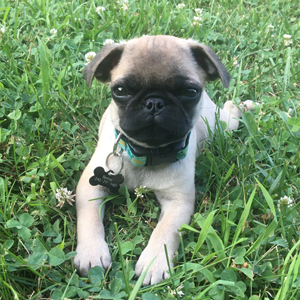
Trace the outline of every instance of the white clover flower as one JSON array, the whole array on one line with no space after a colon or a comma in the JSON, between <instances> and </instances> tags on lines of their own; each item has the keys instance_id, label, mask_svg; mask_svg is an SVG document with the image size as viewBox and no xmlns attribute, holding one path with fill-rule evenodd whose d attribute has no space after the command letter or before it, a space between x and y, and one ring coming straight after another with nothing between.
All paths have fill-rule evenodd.
<instances>
[{"instance_id":1,"label":"white clover flower","mask_svg":"<svg viewBox=\"0 0 300 300\"><path fill-rule=\"evenodd\" d=\"M200 24L200 21L203 19L200 17L194 16L193 19L195 21L192 22L192 26L200 26L203 24Z\"/></svg>"},{"instance_id":2,"label":"white clover flower","mask_svg":"<svg viewBox=\"0 0 300 300\"><path fill-rule=\"evenodd\" d=\"M183 3L180 4L179 5L178 3L177 8L182 9L185 7L185 4Z\"/></svg>"},{"instance_id":3,"label":"white clover flower","mask_svg":"<svg viewBox=\"0 0 300 300\"><path fill-rule=\"evenodd\" d=\"M181 297L185 295L182 291L178 291L178 295Z\"/></svg>"},{"instance_id":4,"label":"white clover flower","mask_svg":"<svg viewBox=\"0 0 300 300\"><path fill-rule=\"evenodd\" d=\"M239 65L236 57L234 57L233 60L233 66L239 67Z\"/></svg>"},{"instance_id":5,"label":"white clover flower","mask_svg":"<svg viewBox=\"0 0 300 300\"><path fill-rule=\"evenodd\" d=\"M134 193L137 197L144 198L144 195L149 191L146 186L141 186L135 189L135 193Z\"/></svg>"},{"instance_id":6,"label":"white clover flower","mask_svg":"<svg viewBox=\"0 0 300 300\"><path fill-rule=\"evenodd\" d=\"M196 7L195 12L197 15L201 15L203 11L201 10L203 9L197 8Z\"/></svg>"},{"instance_id":7,"label":"white clover flower","mask_svg":"<svg viewBox=\"0 0 300 300\"><path fill-rule=\"evenodd\" d=\"M102 44L107 45L114 44L114 40L110 39L106 39L104 43Z\"/></svg>"},{"instance_id":8,"label":"white clover flower","mask_svg":"<svg viewBox=\"0 0 300 300\"><path fill-rule=\"evenodd\" d=\"M2 27L0 29L0 35L5 33L5 29L6 28Z\"/></svg>"},{"instance_id":9,"label":"white clover flower","mask_svg":"<svg viewBox=\"0 0 300 300\"><path fill-rule=\"evenodd\" d=\"M292 41L291 36L292 35L284 34L283 38L284 36L284 45L287 46L288 46L293 43L293 39Z\"/></svg>"},{"instance_id":10,"label":"white clover flower","mask_svg":"<svg viewBox=\"0 0 300 300\"><path fill-rule=\"evenodd\" d=\"M181 297L185 295L181 290L183 287L183 285L181 285L177 288L177 292L180 297Z\"/></svg>"},{"instance_id":11,"label":"white clover flower","mask_svg":"<svg viewBox=\"0 0 300 300\"><path fill-rule=\"evenodd\" d=\"M67 188L58 188L60 189L56 189L56 198L58 201L59 202L57 206L55 207L60 207L61 209L64 204L66 202L71 205L74 205L71 203L76 201L72 198L76 196L76 194L72 195L72 191L68 191Z\"/></svg>"},{"instance_id":12,"label":"white clover flower","mask_svg":"<svg viewBox=\"0 0 300 300\"><path fill-rule=\"evenodd\" d=\"M50 30L50 34L52 35L57 34L57 30L54 28Z\"/></svg>"},{"instance_id":13,"label":"white clover flower","mask_svg":"<svg viewBox=\"0 0 300 300\"><path fill-rule=\"evenodd\" d=\"M176 296L176 291L175 290L171 290L170 286L167 286L168 291L172 296Z\"/></svg>"},{"instance_id":14,"label":"white clover flower","mask_svg":"<svg viewBox=\"0 0 300 300\"><path fill-rule=\"evenodd\" d=\"M291 40L285 40L284 43L285 46L288 46L294 42Z\"/></svg>"},{"instance_id":15,"label":"white clover flower","mask_svg":"<svg viewBox=\"0 0 300 300\"><path fill-rule=\"evenodd\" d=\"M99 14L104 11L105 11L105 7L101 6L100 6L96 8L96 12Z\"/></svg>"},{"instance_id":16,"label":"white clover flower","mask_svg":"<svg viewBox=\"0 0 300 300\"><path fill-rule=\"evenodd\" d=\"M278 204L278 208L280 209L282 207L289 207L293 206L293 201L290 197L286 196L283 196L285 197L281 197Z\"/></svg>"},{"instance_id":17,"label":"white clover flower","mask_svg":"<svg viewBox=\"0 0 300 300\"><path fill-rule=\"evenodd\" d=\"M181 297L185 295L181 290L183 287L183 285L180 285L177 289L175 290L171 290L170 286L167 286L168 292L173 296L177 296L178 293L179 296ZM176 291L176 290L177 290L177 294Z\"/></svg>"},{"instance_id":18,"label":"white clover flower","mask_svg":"<svg viewBox=\"0 0 300 300\"><path fill-rule=\"evenodd\" d=\"M269 33L269 32L274 30L274 26L271 24L270 23L267 27L267 30L264 32L268 33ZM271 36L274 37L274 35Z\"/></svg>"},{"instance_id":19,"label":"white clover flower","mask_svg":"<svg viewBox=\"0 0 300 300\"><path fill-rule=\"evenodd\" d=\"M138 197L143 198L144 198L144 195L137 191L137 189L136 189L134 194Z\"/></svg>"},{"instance_id":20,"label":"white clover flower","mask_svg":"<svg viewBox=\"0 0 300 300\"><path fill-rule=\"evenodd\" d=\"M86 54L85 53L85 57L87 61L88 64L95 56L97 54L94 52L90 52Z\"/></svg>"},{"instance_id":21,"label":"white clover flower","mask_svg":"<svg viewBox=\"0 0 300 300\"><path fill-rule=\"evenodd\" d=\"M124 5L122 7L123 11L127 11L128 9L128 0L123 0L122 4Z\"/></svg>"}]
</instances>

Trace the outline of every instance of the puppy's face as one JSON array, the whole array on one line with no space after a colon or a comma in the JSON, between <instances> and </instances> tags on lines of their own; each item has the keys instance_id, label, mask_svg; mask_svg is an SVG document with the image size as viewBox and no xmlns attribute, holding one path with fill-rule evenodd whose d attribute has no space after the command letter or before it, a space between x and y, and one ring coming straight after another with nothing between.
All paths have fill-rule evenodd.
<instances>
[{"instance_id":1,"label":"puppy's face","mask_svg":"<svg viewBox=\"0 0 300 300\"><path fill-rule=\"evenodd\" d=\"M85 69L85 76L89 85L94 77L103 82L110 81L113 100L112 119L116 128L136 143L150 147L156 147L182 139L187 135L194 125L198 117L203 85L206 79L214 80L220 76L224 85L228 85L230 77L225 68L213 52L206 46L197 43L168 36L148 36L139 39L135 39L120 45L116 44L104 47Z\"/></svg>"},{"instance_id":2,"label":"puppy's face","mask_svg":"<svg viewBox=\"0 0 300 300\"><path fill-rule=\"evenodd\" d=\"M201 83L197 74L196 64L192 63L192 55L182 45L171 40L154 37L144 39L140 42L130 43L125 47L123 54L119 63L112 72L112 81L111 85L112 95L116 105L120 128L128 137L151 147L155 147L175 141L184 138L192 128L197 106L201 97L202 87Z\"/></svg>"}]
</instances>

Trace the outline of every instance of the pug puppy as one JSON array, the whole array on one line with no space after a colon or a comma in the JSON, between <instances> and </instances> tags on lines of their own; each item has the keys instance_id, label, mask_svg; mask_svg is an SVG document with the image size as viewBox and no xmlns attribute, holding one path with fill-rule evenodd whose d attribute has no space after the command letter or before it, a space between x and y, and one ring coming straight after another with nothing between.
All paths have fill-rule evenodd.
<instances>
[{"instance_id":1,"label":"pug puppy","mask_svg":"<svg viewBox=\"0 0 300 300\"><path fill-rule=\"evenodd\" d=\"M173 268L172 258L180 243L178 230L184 223L188 224L194 211L195 194L194 175L196 158L208 136L207 122L211 130L215 129L216 115L227 124L229 130L237 129L241 115L241 110L228 101L222 109L217 108L204 90L205 82L220 78L223 86L227 88L230 82L230 75L216 54L207 46L192 40L185 40L170 36L144 36L124 43L104 46L86 67L83 74L89 87L94 78L103 83L111 82L112 101L102 117L99 129L99 139L96 149L79 182L76 193L77 225L77 237L78 241L74 263L82 276L87 276L90 269L95 266L100 266L106 269L111 265L111 257L105 237L103 221L104 205L99 210L105 196L112 191L117 191L121 181L131 191L143 185L153 190L162 208L158 223L151 236L148 244L142 253L135 267L135 272L139 277L151 261L155 258L145 277L143 285L156 284L168 277L168 268L164 245L166 245L170 263ZM246 109L253 109L251 101L245 104Z\"/></svg>"}]
</instances>

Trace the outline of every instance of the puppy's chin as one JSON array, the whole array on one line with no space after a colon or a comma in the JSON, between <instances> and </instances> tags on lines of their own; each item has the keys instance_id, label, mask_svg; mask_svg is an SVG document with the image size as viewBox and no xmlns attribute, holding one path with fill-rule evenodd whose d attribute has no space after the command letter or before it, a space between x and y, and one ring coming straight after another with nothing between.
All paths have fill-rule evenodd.
<instances>
[{"instance_id":1,"label":"puppy's chin","mask_svg":"<svg viewBox=\"0 0 300 300\"><path fill-rule=\"evenodd\" d=\"M189 133L187 132L179 132L165 129L157 125L153 125L133 130L122 130L126 135L130 139L139 144L150 148L154 148L164 146L182 139Z\"/></svg>"}]
</instances>

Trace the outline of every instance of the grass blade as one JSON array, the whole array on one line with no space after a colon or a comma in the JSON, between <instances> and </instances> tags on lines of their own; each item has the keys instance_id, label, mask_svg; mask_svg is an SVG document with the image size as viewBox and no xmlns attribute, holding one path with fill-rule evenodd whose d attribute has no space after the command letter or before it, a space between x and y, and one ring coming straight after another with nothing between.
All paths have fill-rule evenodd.
<instances>
[{"instance_id":1,"label":"grass blade","mask_svg":"<svg viewBox=\"0 0 300 300\"><path fill-rule=\"evenodd\" d=\"M278 225L278 224L274 219L269 226L266 229L258 238L252 245L248 250L246 253L246 256L250 254L256 250L264 240L270 236L272 234L273 234L276 229Z\"/></svg>"},{"instance_id":2,"label":"grass blade","mask_svg":"<svg viewBox=\"0 0 300 300\"><path fill-rule=\"evenodd\" d=\"M215 213L218 210L213 210L215 211L210 212L207 218L204 223L201 231L196 245L194 251L192 258L193 260L195 253L196 255L205 240L207 236L213 220Z\"/></svg>"},{"instance_id":3,"label":"grass blade","mask_svg":"<svg viewBox=\"0 0 300 300\"><path fill-rule=\"evenodd\" d=\"M261 151L265 150L265 148L264 146L259 139L257 135L257 124L252 115L252 113L247 111L248 112L243 113L242 115L242 119L250 135L254 140L256 144Z\"/></svg>"},{"instance_id":4,"label":"grass blade","mask_svg":"<svg viewBox=\"0 0 300 300\"><path fill-rule=\"evenodd\" d=\"M298 271L300 260L299 258L300 256L299 254L294 256L291 263L287 276L286 277L285 270L285 269L288 264L288 262L295 249L297 249L300 245L300 240L297 241L297 242L292 248L287 255L284 262L283 267L281 271L282 277L281 281L282 285L276 296L274 300L285 300L286 298L287 292L290 282L291 273L293 272L294 274L293 279L295 279L295 273ZM294 284L292 280L291 285Z\"/></svg>"},{"instance_id":5,"label":"grass blade","mask_svg":"<svg viewBox=\"0 0 300 300\"><path fill-rule=\"evenodd\" d=\"M50 96L49 94L50 86L50 70L48 61L47 57L47 53L44 45L42 41L41 41L38 36L39 49L40 57L40 66L42 83L42 87L44 99L44 102L47 104L49 100Z\"/></svg>"},{"instance_id":6,"label":"grass blade","mask_svg":"<svg viewBox=\"0 0 300 300\"><path fill-rule=\"evenodd\" d=\"M135 300L139 290L142 285L144 278L145 278L148 271L151 266L156 258L157 257L154 257L147 267L145 271L141 274L132 291L128 300Z\"/></svg>"},{"instance_id":7,"label":"grass blade","mask_svg":"<svg viewBox=\"0 0 300 300\"><path fill-rule=\"evenodd\" d=\"M274 217L274 219L277 223L277 218L275 208L272 197L270 195L268 192L260 182L256 179L255 179L263 193L264 197L267 202L270 209Z\"/></svg>"},{"instance_id":8,"label":"grass blade","mask_svg":"<svg viewBox=\"0 0 300 300\"><path fill-rule=\"evenodd\" d=\"M214 286L219 285L231 286L235 286L235 283L230 281L220 280L217 281L213 283L203 291L199 294L196 296L195 300L201 300L209 290L213 288Z\"/></svg>"},{"instance_id":9,"label":"grass blade","mask_svg":"<svg viewBox=\"0 0 300 300\"><path fill-rule=\"evenodd\" d=\"M218 256L217 261L222 260L222 263L225 267L226 265L226 261L225 263L226 257L225 253L224 249L225 249L221 239L219 237L215 230L214 230L211 225L208 230L206 238L210 241L213 246L214 250L216 251ZM200 227L203 229L204 229L204 225L206 220L204 217L199 214L198 214L195 219Z\"/></svg>"},{"instance_id":10,"label":"grass blade","mask_svg":"<svg viewBox=\"0 0 300 300\"><path fill-rule=\"evenodd\" d=\"M129 284L126 272L125 266L125 262L122 253L122 249L119 234L118 230L117 223L114 223L115 230L116 234L117 244L118 244L119 254L121 262L122 267L122 271L125 283L127 293L129 296L129 290L130 292L129 285Z\"/></svg>"},{"instance_id":11,"label":"grass blade","mask_svg":"<svg viewBox=\"0 0 300 300\"><path fill-rule=\"evenodd\" d=\"M256 189L256 187L255 187L252 192L246 205L246 206L245 210L244 210L237 227L235 231L234 238L233 236L232 244L235 244L239 236L245 225L245 223L248 217L253 200L255 195ZM232 250L234 249L231 249L230 255L231 257Z\"/></svg>"}]
</instances>

